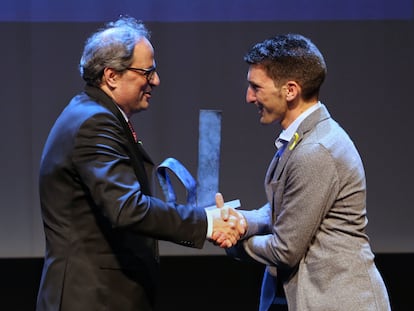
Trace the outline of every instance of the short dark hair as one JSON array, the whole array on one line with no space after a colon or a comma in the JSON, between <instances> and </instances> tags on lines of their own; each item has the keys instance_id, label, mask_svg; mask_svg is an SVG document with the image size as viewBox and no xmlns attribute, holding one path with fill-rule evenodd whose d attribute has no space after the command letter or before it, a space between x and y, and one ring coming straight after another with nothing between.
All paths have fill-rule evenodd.
<instances>
[{"instance_id":1,"label":"short dark hair","mask_svg":"<svg viewBox=\"0 0 414 311\"><path fill-rule=\"evenodd\" d=\"M283 83L289 80L293 80L301 86L302 90L302 97L307 100L319 96L319 91L327 73L327 69L324 58L316 46L307 38L299 34L282 34L265 40L254 45L243 58L249 64L259 64L263 66L270 77L277 83Z\"/></svg>"},{"instance_id":2,"label":"short dark hair","mask_svg":"<svg viewBox=\"0 0 414 311\"><path fill-rule=\"evenodd\" d=\"M108 67L121 72L131 65L133 58L133 53L136 43L144 38L149 39L150 35L144 24L140 21L128 16L121 16L117 21L110 22L89 37L86 42L79 66L80 73L83 79L89 84L97 86L101 84L104 69Z\"/></svg>"}]
</instances>

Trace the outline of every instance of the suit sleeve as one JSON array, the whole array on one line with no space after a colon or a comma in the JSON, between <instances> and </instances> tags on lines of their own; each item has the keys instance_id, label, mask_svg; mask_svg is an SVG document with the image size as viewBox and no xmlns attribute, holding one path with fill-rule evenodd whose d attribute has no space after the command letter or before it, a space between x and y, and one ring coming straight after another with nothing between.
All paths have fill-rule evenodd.
<instances>
[{"instance_id":1,"label":"suit sleeve","mask_svg":"<svg viewBox=\"0 0 414 311\"><path fill-rule=\"evenodd\" d=\"M253 210L238 210L245 218L248 225L247 231L244 236L235 246L230 248L226 250L227 255L234 258L238 260L247 261L251 261L251 256L245 252L244 244L246 239L254 235L259 235L268 234L272 232L271 213L271 207L269 203L267 203L260 208Z\"/></svg>"},{"instance_id":2,"label":"suit sleeve","mask_svg":"<svg viewBox=\"0 0 414 311\"><path fill-rule=\"evenodd\" d=\"M109 220L113 227L134 231L158 239L165 240L191 247L202 248L206 238L207 226L205 210L182 205L169 204L157 198L143 194L132 164L127 145L127 140L124 130L112 114L98 114L83 123L76 138L73 159L73 164L80 180L93 201L93 206Z\"/></svg>"},{"instance_id":3,"label":"suit sleeve","mask_svg":"<svg viewBox=\"0 0 414 311\"><path fill-rule=\"evenodd\" d=\"M258 261L269 265L293 267L298 263L305 254L324 217L334 202L338 192L339 179L335 162L327 150L319 144L305 144L297 147L285 167L286 181L281 191L276 190L275 193L281 193L283 198L280 212L274 224L271 234L254 236L248 239L245 245L247 252Z\"/></svg>"}]
</instances>

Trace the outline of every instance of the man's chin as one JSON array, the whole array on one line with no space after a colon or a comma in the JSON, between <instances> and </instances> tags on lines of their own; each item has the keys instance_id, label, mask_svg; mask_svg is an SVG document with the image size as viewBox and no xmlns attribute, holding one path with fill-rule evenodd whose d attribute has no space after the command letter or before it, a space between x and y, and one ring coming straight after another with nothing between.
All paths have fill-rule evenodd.
<instances>
[{"instance_id":1,"label":"man's chin","mask_svg":"<svg viewBox=\"0 0 414 311\"><path fill-rule=\"evenodd\" d=\"M279 123L280 119L275 118L271 115L262 115L260 118L260 122L262 125L266 125Z\"/></svg>"},{"instance_id":2,"label":"man's chin","mask_svg":"<svg viewBox=\"0 0 414 311\"><path fill-rule=\"evenodd\" d=\"M270 124L274 121L264 118L265 117L261 117L260 120L259 120L262 125L265 125Z\"/></svg>"},{"instance_id":3,"label":"man's chin","mask_svg":"<svg viewBox=\"0 0 414 311\"><path fill-rule=\"evenodd\" d=\"M149 103L145 103L147 104L140 105L137 109L136 108L134 112L137 113L141 111L144 111L148 109L149 107Z\"/></svg>"}]
</instances>

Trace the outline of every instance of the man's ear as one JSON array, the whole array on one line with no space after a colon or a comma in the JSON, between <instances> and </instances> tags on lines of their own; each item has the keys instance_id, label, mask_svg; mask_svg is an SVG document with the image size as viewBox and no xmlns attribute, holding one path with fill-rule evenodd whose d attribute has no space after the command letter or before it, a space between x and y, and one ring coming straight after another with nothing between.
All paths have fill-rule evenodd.
<instances>
[{"instance_id":1,"label":"man's ear","mask_svg":"<svg viewBox=\"0 0 414 311\"><path fill-rule=\"evenodd\" d=\"M301 87L300 86L297 82L293 81L287 81L286 85L285 83L286 91L286 101L292 101L298 97L301 91Z\"/></svg>"},{"instance_id":2,"label":"man's ear","mask_svg":"<svg viewBox=\"0 0 414 311\"><path fill-rule=\"evenodd\" d=\"M119 73L114 70L114 69L106 67L104 70L103 75L103 80L102 82L106 83L109 87L113 88L116 87L117 81L119 77Z\"/></svg>"}]
</instances>

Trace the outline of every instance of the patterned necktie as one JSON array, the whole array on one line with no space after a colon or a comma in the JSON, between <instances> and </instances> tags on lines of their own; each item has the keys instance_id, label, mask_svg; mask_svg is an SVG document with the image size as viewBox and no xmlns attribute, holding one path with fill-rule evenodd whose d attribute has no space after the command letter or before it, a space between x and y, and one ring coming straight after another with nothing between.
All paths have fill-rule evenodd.
<instances>
[{"instance_id":1,"label":"patterned necktie","mask_svg":"<svg viewBox=\"0 0 414 311\"><path fill-rule=\"evenodd\" d=\"M128 125L134 138L134 141L137 143L138 142L137 135L130 121L128 119Z\"/></svg>"}]
</instances>

